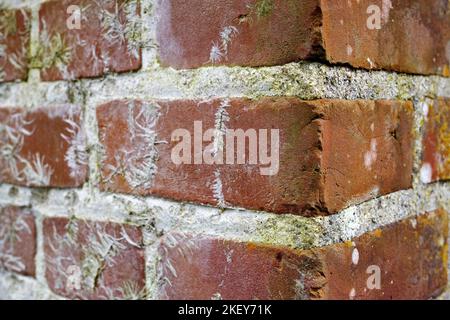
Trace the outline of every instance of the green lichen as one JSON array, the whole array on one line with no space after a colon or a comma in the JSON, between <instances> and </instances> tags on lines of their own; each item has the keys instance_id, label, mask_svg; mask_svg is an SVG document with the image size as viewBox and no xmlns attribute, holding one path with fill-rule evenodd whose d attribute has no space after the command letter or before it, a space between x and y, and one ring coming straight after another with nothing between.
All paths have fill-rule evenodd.
<instances>
[{"instance_id":1,"label":"green lichen","mask_svg":"<svg viewBox=\"0 0 450 320\"><path fill-rule=\"evenodd\" d=\"M278 244L296 249L307 249L316 246L319 238L323 231L323 227L318 222L313 219L309 219L301 217L284 216L282 217L274 217L270 218L260 225L256 232L257 237L264 243L274 244Z\"/></svg>"},{"instance_id":2,"label":"green lichen","mask_svg":"<svg viewBox=\"0 0 450 320\"><path fill-rule=\"evenodd\" d=\"M2 34L2 36L6 38L10 35L12 35L16 34L17 30L17 28L16 11L12 10L2 10L0 7L0 30Z\"/></svg>"},{"instance_id":3,"label":"green lichen","mask_svg":"<svg viewBox=\"0 0 450 320\"><path fill-rule=\"evenodd\" d=\"M275 6L274 1L275 0L259 0L253 4L248 6L250 10L251 14L255 14L257 18L261 18L269 16L273 11Z\"/></svg>"},{"instance_id":4,"label":"green lichen","mask_svg":"<svg viewBox=\"0 0 450 320\"><path fill-rule=\"evenodd\" d=\"M54 33L51 37L45 36L41 37L41 41L36 47L35 53L30 59L30 68L43 69L47 69L55 67L61 70L70 63L72 53L72 49L66 42L62 34L58 33Z\"/></svg>"}]
</instances>

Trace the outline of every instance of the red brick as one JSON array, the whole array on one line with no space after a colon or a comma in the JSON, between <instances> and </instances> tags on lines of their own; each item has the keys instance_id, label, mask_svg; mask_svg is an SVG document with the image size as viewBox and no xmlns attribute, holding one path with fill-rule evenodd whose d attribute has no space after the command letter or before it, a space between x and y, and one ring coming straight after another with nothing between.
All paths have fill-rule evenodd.
<instances>
[{"instance_id":1,"label":"red brick","mask_svg":"<svg viewBox=\"0 0 450 320\"><path fill-rule=\"evenodd\" d=\"M48 187L73 187L82 185L87 180L87 163L88 157L85 144L85 134L80 121L81 109L71 105L62 105L57 107L45 108L40 108L30 111L19 108L0 108L0 182L8 183L25 186Z\"/></svg>"},{"instance_id":2,"label":"red brick","mask_svg":"<svg viewBox=\"0 0 450 320\"><path fill-rule=\"evenodd\" d=\"M423 156L423 163L420 174L422 181L426 183L433 182L440 180L446 180L450 179L450 99L445 99L441 98L436 100L432 105L428 106L428 110L427 119L425 125L425 132L423 142L424 147Z\"/></svg>"},{"instance_id":3,"label":"red brick","mask_svg":"<svg viewBox=\"0 0 450 320\"><path fill-rule=\"evenodd\" d=\"M384 101L355 101L333 100L303 101L293 98L265 98L255 101L243 99L200 101L184 100L167 102L113 101L97 108L100 139L104 152L101 168L102 178L100 189L108 191L160 196L179 200L224 206L234 206L280 213L291 213L305 215L326 215L356 203L411 186L412 166L412 105L408 102ZM179 141L172 141L172 133L179 128L188 129L193 142L194 121L203 121L203 131L214 127L217 118L223 118L221 126L231 129L280 129L279 169L276 175L262 175L261 169L268 166L249 163L247 142L245 164L188 164L175 164L171 159L172 151ZM272 131L269 138L269 151L271 147ZM204 150L211 142L203 142Z\"/></svg>"},{"instance_id":4,"label":"red brick","mask_svg":"<svg viewBox=\"0 0 450 320\"><path fill-rule=\"evenodd\" d=\"M142 234L140 229L132 226L107 222L99 222L61 218L46 218L43 223L46 278L50 288L56 293L66 297L80 299L141 299L145 297L145 265L144 250L142 246Z\"/></svg>"},{"instance_id":5,"label":"red brick","mask_svg":"<svg viewBox=\"0 0 450 320\"><path fill-rule=\"evenodd\" d=\"M373 0L347 1L322 0L323 23L322 30L323 39L327 60L333 63L348 63L354 67L370 69L382 69L421 74L436 74L449 76L450 54L446 49L450 44L450 9L448 0ZM377 5L381 12L381 29L370 30L367 26L367 20L372 15L367 13L370 5Z\"/></svg>"},{"instance_id":6,"label":"red brick","mask_svg":"<svg viewBox=\"0 0 450 320\"><path fill-rule=\"evenodd\" d=\"M319 44L321 19L319 0L292 1L278 0L252 0L248 1L236 0L229 1L221 0L193 0L189 1L179 0L160 0L158 10L159 18L157 34L159 45L161 63L166 66L171 66L177 68L191 68L214 64L256 66L281 64L318 55L322 52ZM211 59L211 54L215 46L220 50L215 58Z\"/></svg>"},{"instance_id":7,"label":"red brick","mask_svg":"<svg viewBox=\"0 0 450 320\"><path fill-rule=\"evenodd\" d=\"M30 13L25 10L10 10L2 9L0 12L0 82L4 82L18 80L26 80L28 71L28 49L30 38Z\"/></svg>"},{"instance_id":8,"label":"red brick","mask_svg":"<svg viewBox=\"0 0 450 320\"><path fill-rule=\"evenodd\" d=\"M124 0L104 1L82 0L62 0L42 3L39 13L40 20L41 54L41 78L46 81L100 76L108 72L124 72L139 69L141 65L141 50L135 39L137 34L140 30L136 21L139 17L139 4L138 0L128 1ZM77 29L66 22L72 15L66 11L72 5L78 6L81 10L81 28Z\"/></svg>"},{"instance_id":9,"label":"red brick","mask_svg":"<svg viewBox=\"0 0 450 320\"><path fill-rule=\"evenodd\" d=\"M301 250L266 245L175 234L166 235L159 248L161 259L158 268L160 283L158 290L159 299L243 299L247 300L270 299L423 299L437 296L447 285L447 249L448 217L446 212L441 210L412 219L408 219L365 234L349 242L335 244L320 248ZM378 287L374 275L380 275Z\"/></svg>"},{"instance_id":10,"label":"red brick","mask_svg":"<svg viewBox=\"0 0 450 320\"><path fill-rule=\"evenodd\" d=\"M34 216L30 209L22 207L5 207L0 209L0 268L30 276L35 276L36 236L36 230Z\"/></svg>"},{"instance_id":11,"label":"red brick","mask_svg":"<svg viewBox=\"0 0 450 320\"><path fill-rule=\"evenodd\" d=\"M314 0L301 1L263 0L213 0L160 0L159 4L157 33L161 63L165 66L180 68L194 68L212 64L225 65L260 66L282 64L303 59L315 59L326 60L332 63L346 63L358 68L391 70L411 73L449 75L450 57L448 51L450 32L449 6L447 0L366 0L356 1ZM368 23L372 19L371 5L379 8L380 29L368 29ZM217 48L214 60L210 58L213 48ZM419 46L416 39L420 39Z\"/></svg>"}]
</instances>

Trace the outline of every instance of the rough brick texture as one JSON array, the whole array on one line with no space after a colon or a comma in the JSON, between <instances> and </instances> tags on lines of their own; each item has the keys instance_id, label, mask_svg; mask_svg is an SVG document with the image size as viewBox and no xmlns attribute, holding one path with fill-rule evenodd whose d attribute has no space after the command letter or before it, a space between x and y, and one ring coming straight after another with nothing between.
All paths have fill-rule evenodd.
<instances>
[{"instance_id":1,"label":"rough brick texture","mask_svg":"<svg viewBox=\"0 0 450 320\"><path fill-rule=\"evenodd\" d=\"M409 102L323 100L307 102L292 98L263 99L255 101L242 99L224 100L215 100L204 102L185 100L168 102L114 101L101 106L97 109L100 139L104 149L101 169L102 175L101 189L105 190L146 195L151 194L182 200L225 206L235 206L280 213L293 213L305 215L325 215L371 198L411 186L412 162L412 106ZM235 158L226 157L228 139L222 137L224 157L212 164L196 163L194 143L194 121L202 121L203 131L212 128L218 131L226 129L268 129L266 133L258 136L258 148L266 145L260 137L267 137L268 155L276 144L271 142L275 132L270 129L279 129L279 169L271 174L265 174L260 170L272 166L263 162L261 156L257 164L250 162L250 142L246 139L245 158L240 164L237 159L237 138L235 146ZM175 164L172 157L179 140L172 137L173 132L180 128L187 129L191 139L190 149L192 156L189 163ZM204 140L202 146L205 153L211 149L211 141L220 141L218 136Z\"/></svg>"},{"instance_id":2,"label":"rough brick texture","mask_svg":"<svg viewBox=\"0 0 450 320\"><path fill-rule=\"evenodd\" d=\"M114 72L121 72L135 70L141 66L141 53L138 36L139 28L139 4L137 0L129 1L122 0L106 1L78 0L62 0L42 3L39 13L40 21L40 51L35 61L41 69L41 78L46 81L65 79L71 79L100 76L109 71ZM72 17L76 17L78 13L68 10L72 6L78 6L80 14L80 24L78 28L68 11L72 13Z\"/></svg>"},{"instance_id":3,"label":"rough brick texture","mask_svg":"<svg viewBox=\"0 0 450 320\"><path fill-rule=\"evenodd\" d=\"M30 14L27 10L8 10L0 8L0 82L19 80L24 80L27 78L28 66L28 49L30 38L29 20Z\"/></svg>"},{"instance_id":4,"label":"rough brick texture","mask_svg":"<svg viewBox=\"0 0 450 320\"><path fill-rule=\"evenodd\" d=\"M7 270L31 276L35 276L36 235L36 230L33 212L29 208L15 207L0 207L0 270L3 268Z\"/></svg>"},{"instance_id":5,"label":"rough brick texture","mask_svg":"<svg viewBox=\"0 0 450 320\"><path fill-rule=\"evenodd\" d=\"M450 207L450 0L0 0L0 299L413 299L450 298L450 284L447 280L448 218Z\"/></svg>"},{"instance_id":6,"label":"rough brick texture","mask_svg":"<svg viewBox=\"0 0 450 320\"><path fill-rule=\"evenodd\" d=\"M323 24L323 42L325 47L327 60L334 63L347 63L355 67L384 69L411 73L428 74L435 74L449 76L450 54L448 50L450 38L450 6L447 0L376 0L346 1L322 0Z\"/></svg>"},{"instance_id":7,"label":"rough brick texture","mask_svg":"<svg viewBox=\"0 0 450 320\"><path fill-rule=\"evenodd\" d=\"M427 107L427 117L425 125L425 133L423 143L424 147L423 156L423 164L421 170L421 177L423 182L427 183L440 180L450 179L450 99L437 99L433 104Z\"/></svg>"},{"instance_id":8,"label":"rough brick texture","mask_svg":"<svg viewBox=\"0 0 450 320\"><path fill-rule=\"evenodd\" d=\"M283 64L295 60L311 57L322 53L319 45L321 17L320 9L317 5L317 0L295 1L273 0L267 1L249 1L235 0L231 1L217 0L212 1L198 0L189 1L177 0L159 0L159 14L158 33L161 61L164 65L168 65L178 68L189 68L198 67L210 64L222 64L251 66Z\"/></svg>"},{"instance_id":9,"label":"rough brick texture","mask_svg":"<svg viewBox=\"0 0 450 320\"><path fill-rule=\"evenodd\" d=\"M0 182L26 186L47 187L71 187L80 186L87 179L87 154L85 144L85 135L80 122L80 108L68 104L50 108L41 108L30 111L19 108L0 108Z\"/></svg>"},{"instance_id":10,"label":"rough brick texture","mask_svg":"<svg viewBox=\"0 0 450 320\"><path fill-rule=\"evenodd\" d=\"M385 69L413 73L449 75L450 56L446 50L450 35L450 9L447 0L387 0L338 1L332 0L282 1L278 0L235 0L231 1L219 0L195 0L191 1L177 0L164 0L159 2L158 38L160 47L160 56L162 64L178 68L192 68L208 65L236 65L253 66L274 65L304 59L316 58L325 59L333 63L346 63L355 67ZM416 45L419 38L421 45Z\"/></svg>"},{"instance_id":11,"label":"rough brick texture","mask_svg":"<svg viewBox=\"0 0 450 320\"><path fill-rule=\"evenodd\" d=\"M98 222L61 218L46 218L43 223L44 244L46 271L46 278L50 287L54 292L66 297L80 299L141 299L145 297L145 266L144 251L142 245L142 234L140 229L131 226L112 223Z\"/></svg>"},{"instance_id":12,"label":"rough brick texture","mask_svg":"<svg viewBox=\"0 0 450 320\"><path fill-rule=\"evenodd\" d=\"M447 244L448 222L447 213L442 210L399 222L363 235L349 242L308 250L295 250L250 243L243 243L205 238L194 238L177 234L167 235L160 246L160 252L163 258L158 268L161 281L159 289L159 297L165 299L302 299L425 299L438 295L447 284Z\"/></svg>"}]
</instances>

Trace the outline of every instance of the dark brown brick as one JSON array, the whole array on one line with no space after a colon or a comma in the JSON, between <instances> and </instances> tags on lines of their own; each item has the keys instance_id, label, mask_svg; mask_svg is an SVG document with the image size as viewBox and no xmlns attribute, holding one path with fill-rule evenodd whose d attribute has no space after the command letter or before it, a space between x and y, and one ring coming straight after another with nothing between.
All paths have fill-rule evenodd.
<instances>
[{"instance_id":1,"label":"dark brown brick","mask_svg":"<svg viewBox=\"0 0 450 320\"><path fill-rule=\"evenodd\" d=\"M365 234L351 241L308 250L300 250L257 244L175 234L166 235L160 246L161 261L158 268L160 282L158 291L160 299L243 299L247 300L284 299L426 299L437 296L447 285L447 249L448 217L446 212L441 210L412 219L408 219Z\"/></svg>"},{"instance_id":2,"label":"dark brown brick","mask_svg":"<svg viewBox=\"0 0 450 320\"><path fill-rule=\"evenodd\" d=\"M0 108L0 182L26 186L47 187L74 187L82 185L87 179L87 166L88 156L85 144L85 134L80 121L81 109L71 105L62 105L57 107L41 108L30 111L19 108Z\"/></svg>"},{"instance_id":3,"label":"dark brown brick","mask_svg":"<svg viewBox=\"0 0 450 320\"><path fill-rule=\"evenodd\" d=\"M410 102L322 100L306 102L293 98L265 98L255 101L243 99L200 101L185 100L168 102L114 101L101 106L97 110L100 139L104 152L101 168L102 177L101 190L159 196L180 200L223 206L235 206L281 213L292 213L306 215L326 215L356 203L411 186L412 166L412 106ZM250 161L248 140L246 140L245 161L240 164L237 160L222 164L194 164L194 121L202 121L203 131L210 129L255 129L259 140L258 148L266 145L260 137L267 137L269 153L272 147L277 151L276 144L269 141L277 134L274 130L259 135L259 129L279 129L279 170L271 173L263 172L270 165L261 163L261 156L255 164ZM175 129L186 129L191 137L191 164L175 164L171 157L180 141L171 138ZM212 142L204 141L202 145L204 151ZM225 138L224 149L228 146ZM220 141L220 135L214 141Z\"/></svg>"},{"instance_id":4,"label":"dark brown brick","mask_svg":"<svg viewBox=\"0 0 450 320\"><path fill-rule=\"evenodd\" d=\"M0 82L5 82L19 80L26 80L28 71L28 53L30 37L30 13L25 10L9 10L0 8Z\"/></svg>"},{"instance_id":5,"label":"dark brown brick","mask_svg":"<svg viewBox=\"0 0 450 320\"><path fill-rule=\"evenodd\" d=\"M132 226L113 223L61 218L45 218L43 225L45 258L46 270L46 278L51 289L56 293L66 297L80 299L145 299L145 265L144 250L142 246L142 234L140 229Z\"/></svg>"},{"instance_id":6,"label":"dark brown brick","mask_svg":"<svg viewBox=\"0 0 450 320\"><path fill-rule=\"evenodd\" d=\"M36 236L36 230L34 216L31 210L27 208L9 206L0 208L0 268L30 276L35 276Z\"/></svg>"},{"instance_id":7,"label":"dark brown brick","mask_svg":"<svg viewBox=\"0 0 450 320\"><path fill-rule=\"evenodd\" d=\"M425 127L425 133L423 141L424 148L423 155L423 163L420 174L422 182L426 183L433 182L440 180L446 180L450 179L450 99L441 98L434 101L432 105L428 106L428 112Z\"/></svg>"},{"instance_id":8,"label":"dark brown brick","mask_svg":"<svg viewBox=\"0 0 450 320\"><path fill-rule=\"evenodd\" d=\"M141 53L138 35L141 30L139 24L139 2L135 0L130 1L122 0L104 1L82 0L62 0L42 3L39 13L40 21L40 38L41 50L35 60L42 69L41 78L46 81L100 76L107 72L124 72L139 69L141 65ZM71 14L67 13L68 8L75 5L81 9L81 19L80 30L66 21L72 22Z\"/></svg>"}]
</instances>

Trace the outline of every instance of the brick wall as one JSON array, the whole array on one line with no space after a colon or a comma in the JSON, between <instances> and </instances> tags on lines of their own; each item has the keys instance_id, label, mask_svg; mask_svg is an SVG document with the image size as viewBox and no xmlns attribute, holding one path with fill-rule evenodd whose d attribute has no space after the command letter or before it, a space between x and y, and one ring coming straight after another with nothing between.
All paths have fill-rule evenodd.
<instances>
[{"instance_id":1,"label":"brick wall","mask_svg":"<svg viewBox=\"0 0 450 320\"><path fill-rule=\"evenodd\" d=\"M39 299L422 299L447 297L448 241L448 216L450 208L450 3L446 0L372 0L350 1L314 0L114 0L102 1L80 0L25 1L3 0L0 11L0 298Z\"/></svg>"}]
</instances>

